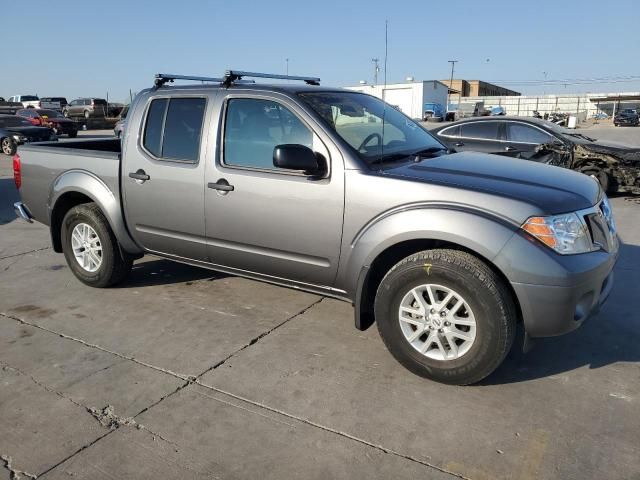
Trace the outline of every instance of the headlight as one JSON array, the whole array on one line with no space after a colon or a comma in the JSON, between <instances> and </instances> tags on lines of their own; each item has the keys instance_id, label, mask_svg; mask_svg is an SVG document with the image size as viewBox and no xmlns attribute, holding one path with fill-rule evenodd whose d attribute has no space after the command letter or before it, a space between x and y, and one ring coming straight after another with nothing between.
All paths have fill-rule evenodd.
<instances>
[{"instance_id":1,"label":"headlight","mask_svg":"<svg viewBox=\"0 0 640 480\"><path fill-rule=\"evenodd\" d=\"M598 249L593 244L586 226L576 213L569 213L560 215L541 217L531 217L520 227L540 241L560 254L576 254L589 252Z\"/></svg>"}]
</instances>

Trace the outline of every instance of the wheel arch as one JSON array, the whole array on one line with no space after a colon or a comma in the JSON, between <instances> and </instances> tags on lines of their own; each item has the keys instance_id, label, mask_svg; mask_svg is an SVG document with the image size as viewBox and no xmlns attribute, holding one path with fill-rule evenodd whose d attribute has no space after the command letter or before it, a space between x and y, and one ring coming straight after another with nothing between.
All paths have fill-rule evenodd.
<instances>
[{"instance_id":1,"label":"wheel arch","mask_svg":"<svg viewBox=\"0 0 640 480\"><path fill-rule=\"evenodd\" d=\"M454 212L433 211L429 212L414 212L408 223L416 226L416 220L420 219L437 228L432 230L407 231L395 236L385 236L386 227L374 229L353 245L354 253L359 249L364 249L366 245L377 245L366 254L352 254L350 276L355 279L355 284L347 289L351 291L355 310L355 327L360 330L367 330L374 322L373 304L378 287L382 279L391 267L408 256L421 251L440 248L467 252L485 263L502 281L512 296L518 312L518 322L522 319L519 300L506 275L493 261L503 247L515 232L514 226L506 223L501 219L486 217L469 212ZM446 222L437 221L435 217L443 216L454 217L452 221ZM360 266L356 272L355 265L359 263ZM393 221L398 227L398 218Z\"/></svg>"},{"instance_id":2,"label":"wheel arch","mask_svg":"<svg viewBox=\"0 0 640 480\"><path fill-rule=\"evenodd\" d=\"M62 252L61 228L63 218L70 209L78 205L91 202L96 203L105 216L121 247L126 252L133 255L143 254L143 250L137 245L128 232L120 206L120 202L104 182L94 175L88 172L79 170L69 170L56 179L53 185L49 200L50 231L54 252Z\"/></svg>"}]
</instances>

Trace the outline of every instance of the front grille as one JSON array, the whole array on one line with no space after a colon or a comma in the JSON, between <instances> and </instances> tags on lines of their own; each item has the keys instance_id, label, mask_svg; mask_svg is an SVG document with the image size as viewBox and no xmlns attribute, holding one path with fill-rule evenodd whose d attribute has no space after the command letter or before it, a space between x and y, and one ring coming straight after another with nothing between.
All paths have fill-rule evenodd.
<instances>
[{"instance_id":1,"label":"front grille","mask_svg":"<svg viewBox=\"0 0 640 480\"><path fill-rule=\"evenodd\" d=\"M617 236L613 214L607 200L603 200L594 207L583 213L583 218L590 234L593 245L606 251L611 252L617 250Z\"/></svg>"}]
</instances>

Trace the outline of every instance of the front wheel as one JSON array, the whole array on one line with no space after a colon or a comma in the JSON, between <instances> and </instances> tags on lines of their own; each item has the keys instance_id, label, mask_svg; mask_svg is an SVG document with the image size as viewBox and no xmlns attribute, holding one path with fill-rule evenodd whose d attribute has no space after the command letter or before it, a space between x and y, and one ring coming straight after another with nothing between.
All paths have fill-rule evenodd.
<instances>
[{"instance_id":1,"label":"front wheel","mask_svg":"<svg viewBox=\"0 0 640 480\"><path fill-rule=\"evenodd\" d=\"M478 382L494 371L504 359L513 343L517 316L513 298L501 279L483 262L466 252L440 249L417 253L406 258L394 266L383 279L377 291L375 302L375 316L380 334L390 353L404 366L418 375L448 384L465 385Z\"/></svg>"},{"instance_id":2,"label":"front wheel","mask_svg":"<svg viewBox=\"0 0 640 480\"><path fill-rule=\"evenodd\" d=\"M15 154L17 150L17 147L15 143L11 138L7 137L4 137L0 142L1 149L3 154L11 156Z\"/></svg>"},{"instance_id":3,"label":"front wheel","mask_svg":"<svg viewBox=\"0 0 640 480\"><path fill-rule=\"evenodd\" d=\"M122 254L117 241L104 215L98 206L93 203L79 205L70 209L64 217L62 225L62 237L63 251L68 265L76 277L85 284L94 287L106 287L114 285L124 280L128 275L132 266L132 260Z\"/></svg>"}]
</instances>

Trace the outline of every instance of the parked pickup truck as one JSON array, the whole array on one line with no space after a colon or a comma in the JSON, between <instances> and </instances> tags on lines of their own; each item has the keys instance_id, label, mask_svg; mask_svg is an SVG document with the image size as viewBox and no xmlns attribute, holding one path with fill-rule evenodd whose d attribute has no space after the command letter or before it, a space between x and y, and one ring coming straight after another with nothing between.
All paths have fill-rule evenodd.
<instances>
[{"instance_id":1,"label":"parked pickup truck","mask_svg":"<svg viewBox=\"0 0 640 480\"><path fill-rule=\"evenodd\" d=\"M131 105L122 139L81 140L21 146L14 160L15 179L23 201L14 205L20 217L49 225L54 251L63 253L73 274L88 286L105 287L121 282L129 275L133 261L147 253L194 265L338 298L355 305L355 327L364 330L375 322L386 345L397 360L416 374L450 384L472 384L490 374L503 360L513 343L516 324L523 323L527 338L553 336L574 330L599 309L611 291L618 244L612 208L597 181L585 175L556 167L472 152L454 153L413 120L378 99L362 93L318 86L318 79L299 77L311 85L248 84L248 73L229 71L219 84L168 86L171 76L158 76L156 87L141 92Z\"/></svg>"}]
</instances>

